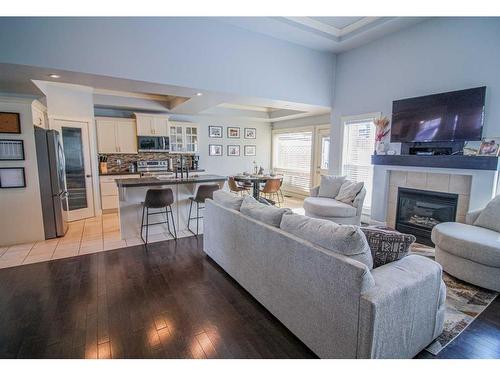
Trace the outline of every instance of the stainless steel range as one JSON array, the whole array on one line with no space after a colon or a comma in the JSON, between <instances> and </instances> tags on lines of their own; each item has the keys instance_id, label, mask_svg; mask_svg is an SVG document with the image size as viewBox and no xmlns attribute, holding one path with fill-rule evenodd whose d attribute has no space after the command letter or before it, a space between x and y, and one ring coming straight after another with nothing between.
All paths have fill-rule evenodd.
<instances>
[{"instance_id":1,"label":"stainless steel range","mask_svg":"<svg viewBox=\"0 0 500 375\"><path fill-rule=\"evenodd\" d=\"M153 160L149 161L137 161L137 171L140 173L141 177L170 177L175 174L169 170L171 170L169 160Z\"/></svg>"}]
</instances>

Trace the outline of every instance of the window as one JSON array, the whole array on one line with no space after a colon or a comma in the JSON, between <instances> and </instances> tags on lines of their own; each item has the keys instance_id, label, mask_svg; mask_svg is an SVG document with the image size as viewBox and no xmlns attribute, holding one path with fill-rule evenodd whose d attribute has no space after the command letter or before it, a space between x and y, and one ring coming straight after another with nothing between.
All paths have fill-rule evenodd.
<instances>
[{"instance_id":1,"label":"window","mask_svg":"<svg viewBox=\"0 0 500 375\"><path fill-rule=\"evenodd\" d=\"M312 137L313 133L311 129L308 131L301 131L279 132L275 133L273 139L273 147L274 151L273 160L273 168L275 172L284 176L283 183L284 190L301 194L308 194L311 183L311 166L312 144Z\"/></svg>"},{"instance_id":2,"label":"window","mask_svg":"<svg viewBox=\"0 0 500 375\"><path fill-rule=\"evenodd\" d=\"M364 117L348 118L343 120L344 132L344 136L342 162L342 174L347 176L348 179L358 182L364 182L365 186L367 192L363 208L366 213L370 212L371 205L373 182L373 167L371 163L371 157L374 151L375 135L375 126L372 121L379 116L373 115Z\"/></svg>"}]
</instances>

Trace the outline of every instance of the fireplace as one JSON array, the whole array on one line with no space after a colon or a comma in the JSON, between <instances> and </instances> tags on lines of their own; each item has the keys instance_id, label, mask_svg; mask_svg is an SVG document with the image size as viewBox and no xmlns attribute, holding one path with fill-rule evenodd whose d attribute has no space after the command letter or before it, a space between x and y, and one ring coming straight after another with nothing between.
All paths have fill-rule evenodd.
<instances>
[{"instance_id":1,"label":"fireplace","mask_svg":"<svg viewBox=\"0 0 500 375\"><path fill-rule=\"evenodd\" d=\"M415 235L418 243L433 246L431 239L431 232L433 227L442 222L456 221L458 194L445 193L432 191L411 189L398 187L398 195L396 217L396 229L401 232Z\"/></svg>"}]
</instances>

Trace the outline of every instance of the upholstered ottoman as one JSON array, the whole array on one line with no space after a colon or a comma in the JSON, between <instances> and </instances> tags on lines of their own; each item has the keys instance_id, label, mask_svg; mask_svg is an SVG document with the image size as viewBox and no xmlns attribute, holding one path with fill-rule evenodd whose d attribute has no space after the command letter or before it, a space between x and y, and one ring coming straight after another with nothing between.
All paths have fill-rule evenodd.
<instances>
[{"instance_id":1,"label":"upholstered ottoman","mask_svg":"<svg viewBox=\"0 0 500 375\"><path fill-rule=\"evenodd\" d=\"M447 222L436 225L433 229L432 234L432 240L435 245L435 259L442 267L445 272L460 279L475 285L500 292L500 233L495 231L478 226L452 222Z\"/></svg>"}]
</instances>

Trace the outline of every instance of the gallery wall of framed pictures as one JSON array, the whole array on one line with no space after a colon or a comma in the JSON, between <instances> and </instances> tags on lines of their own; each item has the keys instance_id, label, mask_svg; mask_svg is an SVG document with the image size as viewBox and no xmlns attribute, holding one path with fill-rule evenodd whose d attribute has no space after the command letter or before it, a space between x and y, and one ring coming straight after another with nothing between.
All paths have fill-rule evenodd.
<instances>
[{"instance_id":1,"label":"gallery wall of framed pictures","mask_svg":"<svg viewBox=\"0 0 500 375\"><path fill-rule=\"evenodd\" d=\"M25 188L26 186L26 176L24 166L19 166L3 165L1 162L25 161L24 141L20 139L11 138L13 139L0 139L0 189ZM21 129L20 114L11 112L0 112L0 135L6 134L11 135L21 135Z\"/></svg>"},{"instance_id":2,"label":"gallery wall of framed pictures","mask_svg":"<svg viewBox=\"0 0 500 375\"><path fill-rule=\"evenodd\" d=\"M224 133L224 126L210 125L208 128L208 135L210 139L223 139L225 134L226 138L232 140L242 139L245 140L257 140L257 129L250 127L244 127L242 133L241 127L227 126ZM209 144L209 156L223 156L224 148L223 144ZM226 149L227 156L241 156L241 145L235 144L229 144ZM243 144L243 156L256 156L256 145L252 144Z\"/></svg>"}]
</instances>

